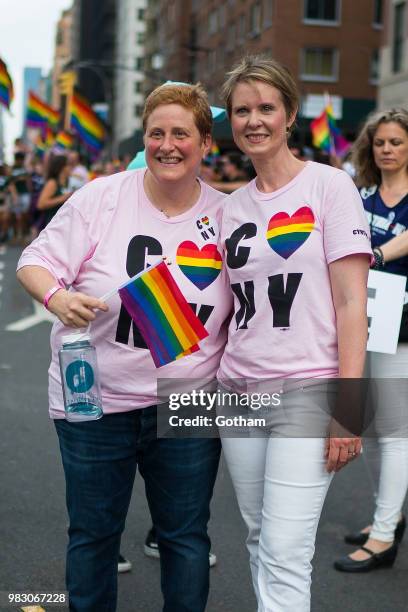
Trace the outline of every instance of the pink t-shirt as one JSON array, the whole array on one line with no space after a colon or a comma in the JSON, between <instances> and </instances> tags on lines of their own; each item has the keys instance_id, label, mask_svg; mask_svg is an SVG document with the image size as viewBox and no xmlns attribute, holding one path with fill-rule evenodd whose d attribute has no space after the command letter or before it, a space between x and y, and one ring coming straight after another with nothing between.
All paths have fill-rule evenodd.
<instances>
[{"instance_id":1,"label":"pink t-shirt","mask_svg":"<svg viewBox=\"0 0 408 612\"><path fill-rule=\"evenodd\" d=\"M204 283L194 276L194 266L184 272L177 263L177 251L184 241L191 241L198 254L207 244L215 249L219 238L218 231L221 212L225 196L202 182L200 198L193 207L183 214L169 219L148 200L143 187L144 170L123 172L109 177L94 180L73 195L37 239L25 249L18 264L19 269L27 265L43 266L72 289L98 298L158 260L162 254L171 262L170 270L180 289L207 329L209 336L201 342L199 351L158 369L154 365L150 352L120 301L117 294L108 301L109 313L99 312L91 327L91 339L96 348L102 389L103 409L105 413L122 412L155 404L157 400L157 378L211 378L215 376L225 344L227 332L225 322L232 305L225 269ZM58 356L62 336L74 332L58 321L53 326L51 336L52 359L49 371L49 390L50 414L52 418L64 418L64 410Z\"/></svg>"},{"instance_id":2,"label":"pink t-shirt","mask_svg":"<svg viewBox=\"0 0 408 612\"><path fill-rule=\"evenodd\" d=\"M260 380L291 377L304 379L336 375L338 371L336 320L331 291L328 264L345 256L361 253L371 254L368 226L358 192L349 176L344 171L309 161L299 174L285 186L271 193L259 192L254 180L228 197L223 208L221 240L231 286L234 294L234 314L229 327L228 342L221 362L218 378L223 382L233 379Z\"/></svg>"}]
</instances>

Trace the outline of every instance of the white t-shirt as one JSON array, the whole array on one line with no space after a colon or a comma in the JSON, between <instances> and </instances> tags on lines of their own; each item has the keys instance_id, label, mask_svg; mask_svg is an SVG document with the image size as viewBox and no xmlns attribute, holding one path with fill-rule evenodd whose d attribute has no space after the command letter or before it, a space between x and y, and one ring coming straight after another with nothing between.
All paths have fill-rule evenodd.
<instances>
[{"instance_id":1,"label":"white t-shirt","mask_svg":"<svg viewBox=\"0 0 408 612\"><path fill-rule=\"evenodd\" d=\"M156 370L149 351L117 295L108 301L109 313L99 312L91 327L91 339L96 348L102 389L103 408L105 413L122 412L155 404L157 400L157 378L213 378L217 371L226 340L226 328L225 321L231 310L232 303L225 270L217 271L205 281L195 275L194 265L183 269L177 263L177 252L186 247L185 242L189 240L190 259L194 260L194 252L200 253L204 247L215 256L218 240L218 225L225 196L202 182L200 198L192 208L177 217L168 218L148 200L143 187L144 170L130 171L94 180L72 196L58 212L46 229L24 251L18 264L18 268L28 265L42 266L74 290L99 298L158 260L158 256L162 255L172 262L169 269L185 297L210 333L201 343L199 351ZM53 418L64 417L62 392L58 358L62 337L71 331L57 320L51 332L52 359L49 371L49 389L50 413Z\"/></svg>"},{"instance_id":2,"label":"white t-shirt","mask_svg":"<svg viewBox=\"0 0 408 612\"><path fill-rule=\"evenodd\" d=\"M313 162L308 162L301 172L285 186L271 193L259 192L254 180L228 197L224 206L222 222L221 243L234 296L234 313L229 328L228 341L217 377L223 382L239 379L254 381L279 378L306 378L334 376L338 373L338 361L336 319L332 298L328 264L349 255L361 253L371 254L369 230L359 194L349 176L343 171Z\"/></svg>"}]
</instances>

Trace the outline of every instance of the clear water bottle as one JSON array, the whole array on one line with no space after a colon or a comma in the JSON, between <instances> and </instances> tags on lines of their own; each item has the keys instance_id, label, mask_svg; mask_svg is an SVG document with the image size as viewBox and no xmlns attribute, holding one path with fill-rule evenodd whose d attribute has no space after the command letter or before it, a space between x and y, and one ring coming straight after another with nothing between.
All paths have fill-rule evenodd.
<instances>
[{"instance_id":1,"label":"clear water bottle","mask_svg":"<svg viewBox=\"0 0 408 612\"><path fill-rule=\"evenodd\" d=\"M64 399L66 420L71 421L82 421L100 419L103 415L99 376L95 347L90 342L90 335L85 332L78 332L62 337L63 345L59 352L59 359Z\"/></svg>"}]
</instances>

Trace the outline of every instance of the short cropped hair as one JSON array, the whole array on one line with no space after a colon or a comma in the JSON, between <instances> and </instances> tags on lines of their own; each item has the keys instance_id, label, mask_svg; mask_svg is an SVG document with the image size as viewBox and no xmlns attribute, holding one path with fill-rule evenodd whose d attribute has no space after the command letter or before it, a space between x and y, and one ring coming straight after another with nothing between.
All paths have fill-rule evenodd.
<instances>
[{"instance_id":1,"label":"short cropped hair","mask_svg":"<svg viewBox=\"0 0 408 612\"><path fill-rule=\"evenodd\" d=\"M291 74L287 68L279 62L266 56L260 55L247 55L240 60L227 75L227 78L222 87L221 92L227 111L228 116L231 117L232 109L232 98L234 90L239 83L246 82L260 81L274 87L280 92L286 112L287 118L291 117L296 114L299 107L299 93L295 82Z\"/></svg>"},{"instance_id":2,"label":"short cropped hair","mask_svg":"<svg viewBox=\"0 0 408 612\"><path fill-rule=\"evenodd\" d=\"M381 173L374 160L373 149L373 143L375 134L379 126L384 123L396 123L408 133L408 110L403 108L394 108L389 110L375 111L369 115L361 131L352 148L352 161L356 170L356 181L358 185L367 187L381 184Z\"/></svg>"},{"instance_id":3,"label":"short cropped hair","mask_svg":"<svg viewBox=\"0 0 408 612\"><path fill-rule=\"evenodd\" d=\"M180 85L174 84L165 84L158 87L151 92L146 100L142 117L144 133L146 131L147 123L150 114L158 107L162 105L173 104L177 104L193 113L195 124L202 138L203 139L211 134L213 122L212 115L206 92L199 82L195 85L191 84Z\"/></svg>"}]
</instances>

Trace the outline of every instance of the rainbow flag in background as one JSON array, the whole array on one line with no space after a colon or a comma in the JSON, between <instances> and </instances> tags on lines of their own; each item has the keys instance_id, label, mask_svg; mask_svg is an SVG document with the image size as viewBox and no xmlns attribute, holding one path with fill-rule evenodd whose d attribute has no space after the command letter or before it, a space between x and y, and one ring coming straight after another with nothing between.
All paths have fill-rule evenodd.
<instances>
[{"instance_id":1,"label":"rainbow flag in background","mask_svg":"<svg viewBox=\"0 0 408 612\"><path fill-rule=\"evenodd\" d=\"M326 108L327 120L332 141L334 145L334 149L337 156L341 157L345 155L350 149L351 145L342 135L340 130L337 126L336 121L334 117L333 109L330 103Z\"/></svg>"},{"instance_id":2,"label":"rainbow flag in background","mask_svg":"<svg viewBox=\"0 0 408 612\"><path fill-rule=\"evenodd\" d=\"M348 151L352 145L342 136L340 129L337 126L333 111L332 105L328 104L320 115L310 123L310 127L312 134L312 141L314 146L323 150L329 153L334 154L340 157L344 156Z\"/></svg>"},{"instance_id":3,"label":"rainbow flag in background","mask_svg":"<svg viewBox=\"0 0 408 612\"><path fill-rule=\"evenodd\" d=\"M92 108L88 100L76 90L75 90L71 98L70 105L71 126L75 131L82 142L90 151L96 154L100 152L103 147L106 136L106 130L101 120Z\"/></svg>"},{"instance_id":4,"label":"rainbow flag in background","mask_svg":"<svg viewBox=\"0 0 408 612\"><path fill-rule=\"evenodd\" d=\"M314 146L330 153L331 149L330 133L326 113L326 109L324 109L320 116L319 116L311 122L310 127L312 134L312 138L313 146Z\"/></svg>"},{"instance_id":5,"label":"rainbow flag in background","mask_svg":"<svg viewBox=\"0 0 408 612\"><path fill-rule=\"evenodd\" d=\"M47 104L37 95L33 92L29 91L27 102L26 125L29 127L38 127L42 129L44 133L44 137L48 125L51 126L57 126L60 120L60 116L59 112Z\"/></svg>"},{"instance_id":6,"label":"rainbow flag in background","mask_svg":"<svg viewBox=\"0 0 408 612\"><path fill-rule=\"evenodd\" d=\"M51 127L47 124L45 128L44 135L44 141L47 148L49 148L53 146L55 142L55 136L53 131Z\"/></svg>"},{"instance_id":7,"label":"rainbow flag in background","mask_svg":"<svg viewBox=\"0 0 408 612\"><path fill-rule=\"evenodd\" d=\"M14 96L14 92L12 80L9 73L6 65L4 61L0 59L0 104L4 105L8 110L9 108Z\"/></svg>"},{"instance_id":8,"label":"rainbow flag in background","mask_svg":"<svg viewBox=\"0 0 408 612\"><path fill-rule=\"evenodd\" d=\"M210 154L212 158L216 158L220 156L220 150L216 142L214 141L213 141L210 152Z\"/></svg>"},{"instance_id":9,"label":"rainbow flag in background","mask_svg":"<svg viewBox=\"0 0 408 612\"><path fill-rule=\"evenodd\" d=\"M157 265L151 267L133 278L125 285L119 288L119 295L126 309L137 325L144 339L150 350L154 363L157 368L199 350L198 342L208 336L208 333L184 297L170 272L166 263L162 261Z\"/></svg>"},{"instance_id":10,"label":"rainbow flag in background","mask_svg":"<svg viewBox=\"0 0 408 612\"><path fill-rule=\"evenodd\" d=\"M63 130L62 130L58 132L55 140L55 144L65 149L72 149L74 145L75 140L73 136L67 132Z\"/></svg>"}]
</instances>

